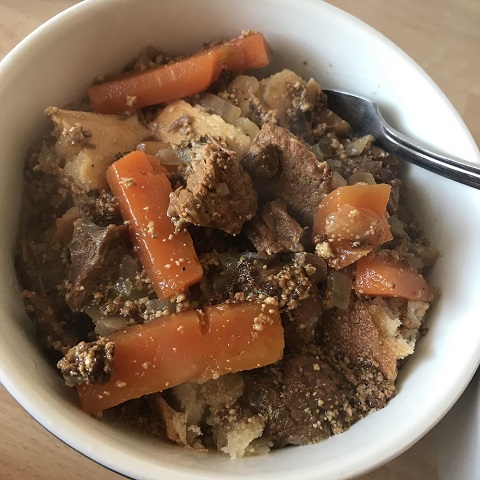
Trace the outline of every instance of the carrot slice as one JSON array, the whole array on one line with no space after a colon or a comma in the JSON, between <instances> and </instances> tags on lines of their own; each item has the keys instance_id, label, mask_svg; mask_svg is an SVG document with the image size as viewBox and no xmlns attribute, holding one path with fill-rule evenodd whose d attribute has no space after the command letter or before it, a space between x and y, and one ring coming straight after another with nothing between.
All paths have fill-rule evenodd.
<instances>
[{"instance_id":1,"label":"carrot slice","mask_svg":"<svg viewBox=\"0 0 480 480\"><path fill-rule=\"evenodd\" d=\"M358 260L357 265L354 286L355 291L359 294L373 296L396 297L412 300L431 301L431 294L428 285L423 276L411 268L391 259L370 252L369 255Z\"/></svg>"},{"instance_id":2,"label":"carrot slice","mask_svg":"<svg viewBox=\"0 0 480 480\"><path fill-rule=\"evenodd\" d=\"M159 298L169 298L180 293L202 278L203 271L195 251L191 237L187 231L177 232L167 213L169 198L172 189L165 170L155 157L147 157L142 151L134 151L112 164L107 171L107 180L113 193L118 200L123 219L129 222L131 239L137 251L138 255Z\"/></svg>"},{"instance_id":3,"label":"carrot slice","mask_svg":"<svg viewBox=\"0 0 480 480\"><path fill-rule=\"evenodd\" d=\"M334 253L334 258L326 259L330 266L338 270L351 264L367 254L377 246L392 239L386 208L390 193L391 187L386 184L367 185L363 184L357 184L337 188L323 199L316 213L313 228L313 238L319 240L326 240Z\"/></svg>"},{"instance_id":4,"label":"carrot slice","mask_svg":"<svg viewBox=\"0 0 480 480\"><path fill-rule=\"evenodd\" d=\"M114 372L107 385L83 384L77 386L82 409L89 413L95 414L125 401L172 387L187 381L202 383L208 380L217 378L221 375L255 368L278 361L283 355L284 342L283 329L278 309L269 305L245 302L241 304L224 304L205 308L205 312L189 311L164 317L114 333L108 338L115 342Z\"/></svg>"},{"instance_id":5,"label":"carrot slice","mask_svg":"<svg viewBox=\"0 0 480 480\"><path fill-rule=\"evenodd\" d=\"M100 113L119 113L139 109L144 107L174 100L203 91L216 81L224 68L239 73L247 69L259 68L267 65L269 61L269 52L267 43L261 33L252 33L237 38L225 43L207 49L179 61L140 72L123 75L108 81L91 86L87 92L94 111Z\"/></svg>"}]
</instances>

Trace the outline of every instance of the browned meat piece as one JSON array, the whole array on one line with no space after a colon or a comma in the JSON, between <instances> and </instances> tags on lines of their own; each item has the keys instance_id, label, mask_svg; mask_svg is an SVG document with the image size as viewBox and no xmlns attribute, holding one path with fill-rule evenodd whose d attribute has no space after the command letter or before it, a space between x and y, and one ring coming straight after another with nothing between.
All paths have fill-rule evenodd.
<instances>
[{"instance_id":1,"label":"browned meat piece","mask_svg":"<svg viewBox=\"0 0 480 480\"><path fill-rule=\"evenodd\" d=\"M302 352L288 355L276 364L245 373L244 378L246 389L243 399L247 405L265 421L264 438L271 440L276 448L290 444L301 445L313 443L344 431L365 415L384 406L395 393L394 384L386 379L367 360L361 365L349 364L347 359L340 361L328 357L319 349L313 347Z\"/></svg>"},{"instance_id":2,"label":"browned meat piece","mask_svg":"<svg viewBox=\"0 0 480 480\"><path fill-rule=\"evenodd\" d=\"M75 327L75 320L72 315L64 305L59 305L50 299L42 296L33 291L26 290L21 293L27 305L27 310L35 326L35 332L38 339L44 348L48 350L53 349L59 351L63 355L72 347L79 342L80 339Z\"/></svg>"},{"instance_id":3,"label":"browned meat piece","mask_svg":"<svg viewBox=\"0 0 480 480\"><path fill-rule=\"evenodd\" d=\"M264 194L270 197L279 198L285 201L295 218L299 220L301 224L311 226L313 222L314 214L325 195L331 191L331 178L332 174L326 162L320 163L312 152L292 134L287 129L266 123L262 127L249 149L242 160L243 165L248 169L253 163L257 167L249 171L254 176L262 161L269 162L272 155L278 157L279 166L277 173L266 181L260 177L256 178L259 190Z\"/></svg>"},{"instance_id":4,"label":"browned meat piece","mask_svg":"<svg viewBox=\"0 0 480 480\"><path fill-rule=\"evenodd\" d=\"M73 309L79 310L89 301L98 290L99 285L106 286L110 280L119 277L121 260L128 252L127 246L128 230L127 225L110 225L104 228L82 219L76 221L72 240L70 244L71 261L72 263L69 275L71 286L70 292L66 296L67 303Z\"/></svg>"},{"instance_id":5,"label":"browned meat piece","mask_svg":"<svg viewBox=\"0 0 480 480\"><path fill-rule=\"evenodd\" d=\"M314 342L316 328L321 319L322 311L320 293L316 286L312 285L310 296L304 300L300 302L296 309L287 311L282 314L282 322L284 327L286 348L297 349Z\"/></svg>"},{"instance_id":6,"label":"browned meat piece","mask_svg":"<svg viewBox=\"0 0 480 480\"><path fill-rule=\"evenodd\" d=\"M112 223L119 224L123 222L119 209L118 204L115 198L111 193L104 190L100 192L94 190L87 193L81 193L75 197L75 203L79 208L84 217L90 220L94 223L101 226L107 226Z\"/></svg>"},{"instance_id":7,"label":"browned meat piece","mask_svg":"<svg viewBox=\"0 0 480 480\"><path fill-rule=\"evenodd\" d=\"M353 386L346 381L339 370L333 368L323 359L314 355L289 355L273 366L260 369L245 376L246 392L245 399L250 408L266 420L264 436L272 441L277 448L290 444L299 445L314 443L347 429L354 421L349 401L355 393Z\"/></svg>"},{"instance_id":8,"label":"browned meat piece","mask_svg":"<svg viewBox=\"0 0 480 480\"><path fill-rule=\"evenodd\" d=\"M229 150L217 141L213 140L203 148L201 159L194 160L186 172L186 187L180 187L170 195L170 202L168 214L179 229L189 224L220 229L232 235L238 234L246 221L250 220L255 215L257 208L257 195L250 177L242 168L235 152Z\"/></svg>"},{"instance_id":9,"label":"browned meat piece","mask_svg":"<svg viewBox=\"0 0 480 480\"><path fill-rule=\"evenodd\" d=\"M87 343L83 341L71 348L61 360L57 363L57 367L61 372L68 386L73 386L83 383L92 384L104 384L109 381L114 370L113 365L115 346L114 342L108 340L108 338L103 337L98 340L93 342Z\"/></svg>"},{"instance_id":10,"label":"browned meat piece","mask_svg":"<svg viewBox=\"0 0 480 480\"><path fill-rule=\"evenodd\" d=\"M277 306L282 311L292 310L311 295L312 283L305 269L294 264L287 264L270 267L256 259L248 258L241 258L236 267L231 274L221 295L223 301L227 298L240 301L248 300L253 302L261 300Z\"/></svg>"},{"instance_id":11,"label":"browned meat piece","mask_svg":"<svg viewBox=\"0 0 480 480\"><path fill-rule=\"evenodd\" d=\"M304 248L300 241L305 230L287 213L287 204L282 200L278 199L265 205L261 213L252 219L245 227L245 234L255 247L258 252L273 255L282 252L302 252Z\"/></svg>"}]
</instances>

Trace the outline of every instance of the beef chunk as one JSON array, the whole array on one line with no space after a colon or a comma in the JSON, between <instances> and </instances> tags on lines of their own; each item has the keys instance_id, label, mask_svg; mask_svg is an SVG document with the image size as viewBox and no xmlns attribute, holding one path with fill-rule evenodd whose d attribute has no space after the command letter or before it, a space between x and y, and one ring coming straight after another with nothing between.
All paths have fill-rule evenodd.
<instances>
[{"instance_id":1,"label":"beef chunk","mask_svg":"<svg viewBox=\"0 0 480 480\"><path fill-rule=\"evenodd\" d=\"M244 377L246 388L245 401L251 409L265 419L264 436L272 441L275 447L282 447L289 444L300 445L314 443L345 430L353 423L352 412L348 399L354 396L354 387L346 381L340 371L318 356L314 355L287 355L281 362L249 373Z\"/></svg>"},{"instance_id":2,"label":"beef chunk","mask_svg":"<svg viewBox=\"0 0 480 480\"><path fill-rule=\"evenodd\" d=\"M276 448L290 444L301 445L313 443L344 431L361 418L369 413L385 406L387 401L395 394L394 383L385 378L372 363L366 361L361 364L350 363L348 359L338 359L327 355L321 348L311 346L298 353L287 354L279 363L244 373L245 389L243 400L248 407L265 421L264 438L271 440Z\"/></svg>"},{"instance_id":3,"label":"beef chunk","mask_svg":"<svg viewBox=\"0 0 480 480\"><path fill-rule=\"evenodd\" d=\"M293 214L303 225L312 226L315 212L325 195L331 191L331 178L332 174L327 164L319 162L314 154L289 131L281 127L265 123L241 161L247 170L249 169L260 189L266 196L279 198L285 201ZM258 169L261 162L270 162L272 155L278 158L279 165L276 173L266 181L260 177L255 178L255 173ZM253 170L250 165L257 165Z\"/></svg>"},{"instance_id":4,"label":"beef chunk","mask_svg":"<svg viewBox=\"0 0 480 480\"><path fill-rule=\"evenodd\" d=\"M93 190L86 193L81 193L75 197L75 202L83 216L99 226L107 226L113 223L118 224L122 223L122 219L116 199L111 193L104 190L100 192Z\"/></svg>"},{"instance_id":5,"label":"beef chunk","mask_svg":"<svg viewBox=\"0 0 480 480\"><path fill-rule=\"evenodd\" d=\"M235 252L230 251L220 254L214 252L200 257L204 271L204 276L200 283L202 297L199 301L203 305L221 303L226 301L239 302L247 301L256 302L262 302L275 305L282 311L293 310L301 302L309 297L313 286L308 272L312 273L308 267L302 267L292 262L282 263L283 259L275 258L271 262L254 255L243 256Z\"/></svg>"},{"instance_id":6,"label":"beef chunk","mask_svg":"<svg viewBox=\"0 0 480 480\"><path fill-rule=\"evenodd\" d=\"M56 364L63 376L68 386L73 386L83 383L92 384L104 384L109 381L114 370L113 365L113 361L115 346L114 342L108 340L108 338L103 337L98 340L93 342L87 343L83 341L71 348L61 360Z\"/></svg>"},{"instance_id":7,"label":"beef chunk","mask_svg":"<svg viewBox=\"0 0 480 480\"><path fill-rule=\"evenodd\" d=\"M93 298L94 293L99 290L99 286L106 285L111 279L120 276L120 268L121 260L128 252L127 244L128 234L128 229L126 225L113 225L103 228L83 219L79 219L75 223L73 236L70 246L71 260L72 264L69 274L69 279L72 287L66 297L67 302L72 309L80 309Z\"/></svg>"},{"instance_id":8,"label":"beef chunk","mask_svg":"<svg viewBox=\"0 0 480 480\"><path fill-rule=\"evenodd\" d=\"M194 160L186 173L186 188L181 187L170 194L170 202L168 213L178 228L191 224L220 229L232 235L238 234L246 221L250 220L255 215L257 208L257 195L250 177L242 168L235 152L231 151L217 141L213 140L205 145L201 158Z\"/></svg>"},{"instance_id":9,"label":"beef chunk","mask_svg":"<svg viewBox=\"0 0 480 480\"><path fill-rule=\"evenodd\" d=\"M284 327L286 348L297 349L305 346L315 341L315 332L322 315L322 311L320 293L317 287L313 284L310 296L304 300L300 302L297 308L282 313L282 322Z\"/></svg>"},{"instance_id":10,"label":"beef chunk","mask_svg":"<svg viewBox=\"0 0 480 480\"><path fill-rule=\"evenodd\" d=\"M269 267L255 259L243 258L238 263L225 288L225 297L233 300L264 301L278 306L281 311L293 310L304 300L311 295L312 283L304 268L291 263Z\"/></svg>"},{"instance_id":11,"label":"beef chunk","mask_svg":"<svg viewBox=\"0 0 480 480\"><path fill-rule=\"evenodd\" d=\"M246 225L245 234L253 244L258 252L273 255L282 252L302 252L304 248L300 241L305 230L288 214L286 203L282 200L278 199L265 205L261 213L255 217Z\"/></svg>"}]
</instances>

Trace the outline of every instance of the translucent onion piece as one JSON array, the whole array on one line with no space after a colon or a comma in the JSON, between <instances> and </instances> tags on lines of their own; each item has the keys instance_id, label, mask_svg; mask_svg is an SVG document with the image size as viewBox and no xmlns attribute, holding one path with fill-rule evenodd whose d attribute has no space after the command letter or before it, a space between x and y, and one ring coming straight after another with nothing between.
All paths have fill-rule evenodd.
<instances>
[{"instance_id":1,"label":"translucent onion piece","mask_svg":"<svg viewBox=\"0 0 480 480\"><path fill-rule=\"evenodd\" d=\"M127 318L119 316L109 316L100 318L98 321L95 328L95 334L102 336L106 336L110 335L115 332L127 327L129 321Z\"/></svg>"},{"instance_id":2,"label":"translucent onion piece","mask_svg":"<svg viewBox=\"0 0 480 480\"><path fill-rule=\"evenodd\" d=\"M130 297L132 290L133 285L131 281L129 279L123 280L124 279L119 279L115 284L114 286L116 290L119 294L123 295L126 297Z\"/></svg>"},{"instance_id":3,"label":"translucent onion piece","mask_svg":"<svg viewBox=\"0 0 480 480\"><path fill-rule=\"evenodd\" d=\"M215 95L207 93L204 93L200 98L199 103L205 108L219 115L228 123L233 125L240 116L241 112L240 108L225 100Z\"/></svg>"},{"instance_id":4,"label":"translucent onion piece","mask_svg":"<svg viewBox=\"0 0 480 480\"><path fill-rule=\"evenodd\" d=\"M321 162L325 161L324 160L324 153L321 148L319 144L314 144L311 148L311 150L315 155L317 159Z\"/></svg>"},{"instance_id":5,"label":"translucent onion piece","mask_svg":"<svg viewBox=\"0 0 480 480\"><path fill-rule=\"evenodd\" d=\"M345 148L345 153L349 156L357 156L361 154L371 146L375 139L372 135L366 135L356 139L352 141L348 142Z\"/></svg>"},{"instance_id":6,"label":"translucent onion piece","mask_svg":"<svg viewBox=\"0 0 480 480\"><path fill-rule=\"evenodd\" d=\"M235 121L234 126L239 128L249 137L253 140L254 137L258 134L259 130L258 126L253 122L249 119L245 117L240 117Z\"/></svg>"},{"instance_id":7,"label":"translucent onion piece","mask_svg":"<svg viewBox=\"0 0 480 480\"><path fill-rule=\"evenodd\" d=\"M346 186L347 184L347 182L338 172L334 171L333 170L331 184L333 189L335 189L339 187Z\"/></svg>"},{"instance_id":8,"label":"translucent onion piece","mask_svg":"<svg viewBox=\"0 0 480 480\"><path fill-rule=\"evenodd\" d=\"M331 270L327 279L327 294L329 294L329 298L331 303L338 308L344 310L348 309L352 287L352 275L344 271L337 271Z\"/></svg>"},{"instance_id":9,"label":"translucent onion piece","mask_svg":"<svg viewBox=\"0 0 480 480\"><path fill-rule=\"evenodd\" d=\"M422 259L412 254L406 254L406 259L409 265L417 271L423 268L424 266Z\"/></svg>"},{"instance_id":10,"label":"translucent onion piece","mask_svg":"<svg viewBox=\"0 0 480 480\"><path fill-rule=\"evenodd\" d=\"M225 183L221 182L217 184L216 188L216 192L221 196L227 196L230 192L228 185Z\"/></svg>"},{"instance_id":11,"label":"translucent onion piece","mask_svg":"<svg viewBox=\"0 0 480 480\"><path fill-rule=\"evenodd\" d=\"M147 300L145 303L145 309L148 314L153 315L157 312L164 312L166 309L170 313L175 313L175 305L167 300L164 300L156 298L156 299Z\"/></svg>"},{"instance_id":12,"label":"translucent onion piece","mask_svg":"<svg viewBox=\"0 0 480 480\"><path fill-rule=\"evenodd\" d=\"M89 316L94 324L97 324L100 319L104 317L97 305L87 305L89 306L85 307L83 311Z\"/></svg>"},{"instance_id":13,"label":"translucent onion piece","mask_svg":"<svg viewBox=\"0 0 480 480\"><path fill-rule=\"evenodd\" d=\"M121 274L124 279L128 279L132 280L135 279L139 269L137 261L130 255L125 255L122 260L120 267Z\"/></svg>"},{"instance_id":14,"label":"translucent onion piece","mask_svg":"<svg viewBox=\"0 0 480 480\"><path fill-rule=\"evenodd\" d=\"M395 215L391 215L388 220L391 230L392 234L397 237L406 237L407 233L405 232L403 222Z\"/></svg>"},{"instance_id":15,"label":"translucent onion piece","mask_svg":"<svg viewBox=\"0 0 480 480\"><path fill-rule=\"evenodd\" d=\"M157 141L144 141L137 145L137 150L142 151L148 155L151 155L157 157L162 165L181 165L184 163L177 152L168 144L163 142Z\"/></svg>"},{"instance_id":16,"label":"translucent onion piece","mask_svg":"<svg viewBox=\"0 0 480 480\"><path fill-rule=\"evenodd\" d=\"M356 172L349 177L348 182L351 186L352 185L359 183L364 183L372 185L372 184L376 184L376 182L373 176L370 172Z\"/></svg>"}]
</instances>

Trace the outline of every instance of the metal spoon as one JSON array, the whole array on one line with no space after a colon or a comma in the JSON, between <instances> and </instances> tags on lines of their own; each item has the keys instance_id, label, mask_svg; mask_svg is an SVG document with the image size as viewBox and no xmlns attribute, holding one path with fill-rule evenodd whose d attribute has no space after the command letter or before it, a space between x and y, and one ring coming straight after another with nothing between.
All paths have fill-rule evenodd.
<instances>
[{"instance_id":1,"label":"metal spoon","mask_svg":"<svg viewBox=\"0 0 480 480\"><path fill-rule=\"evenodd\" d=\"M388 151L417 165L438 174L464 184L480 189L480 165L466 161L450 156L434 152L422 146L417 142L392 128L383 117L377 104L367 99L345 92L324 89L328 99L329 108L350 123L354 132L360 135L370 134L376 138L376 144Z\"/></svg>"}]
</instances>

